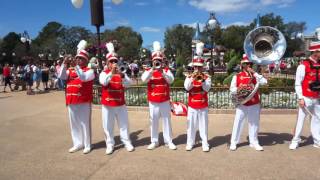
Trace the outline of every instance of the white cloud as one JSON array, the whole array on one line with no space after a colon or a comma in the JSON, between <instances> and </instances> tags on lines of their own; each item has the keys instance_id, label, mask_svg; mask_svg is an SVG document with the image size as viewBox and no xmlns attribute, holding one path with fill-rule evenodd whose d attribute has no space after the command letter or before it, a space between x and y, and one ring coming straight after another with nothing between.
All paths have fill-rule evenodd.
<instances>
[{"instance_id":1,"label":"white cloud","mask_svg":"<svg viewBox=\"0 0 320 180\"><path fill-rule=\"evenodd\" d=\"M242 10L253 9L260 9L264 7L271 6L277 6L278 8L282 8L290 6L291 4L295 2L295 0L222 0L190 0L188 1L189 5L190 5L202 10L218 12L220 13L225 12L237 12Z\"/></svg>"},{"instance_id":2,"label":"white cloud","mask_svg":"<svg viewBox=\"0 0 320 180\"><path fill-rule=\"evenodd\" d=\"M293 2L294 4L295 0L260 0L260 3L265 6L274 5L275 5L279 8L284 8L290 6Z\"/></svg>"},{"instance_id":3,"label":"white cloud","mask_svg":"<svg viewBox=\"0 0 320 180\"><path fill-rule=\"evenodd\" d=\"M250 24L249 22L235 21L237 22L229 23L231 24L222 25L222 28L227 28L227 27L235 25L236 26L246 26Z\"/></svg>"},{"instance_id":4,"label":"white cloud","mask_svg":"<svg viewBox=\"0 0 320 180\"><path fill-rule=\"evenodd\" d=\"M207 11L222 12L232 12L239 11L243 9L247 8L251 6L254 0L223 0L225 1L219 0L190 0L189 3L190 5L195 7L199 9L203 9Z\"/></svg>"},{"instance_id":5,"label":"white cloud","mask_svg":"<svg viewBox=\"0 0 320 180\"><path fill-rule=\"evenodd\" d=\"M124 19L120 20L119 20L115 22L117 25L122 26L126 26L130 25L130 22L128 20Z\"/></svg>"},{"instance_id":6,"label":"white cloud","mask_svg":"<svg viewBox=\"0 0 320 180\"><path fill-rule=\"evenodd\" d=\"M140 30L142 32L160 32L161 30L159 28L149 27L141 27Z\"/></svg>"},{"instance_id":7,"label":"white cloud","mask_svg":"<svg viewBox=\"0 0 320 180\"><path fill-rule=\"evenodd\" d=\"M144 2L136 2L135 5L138 6L145 6L149 4L145 2Z\"/></svg>"}]
</instances>

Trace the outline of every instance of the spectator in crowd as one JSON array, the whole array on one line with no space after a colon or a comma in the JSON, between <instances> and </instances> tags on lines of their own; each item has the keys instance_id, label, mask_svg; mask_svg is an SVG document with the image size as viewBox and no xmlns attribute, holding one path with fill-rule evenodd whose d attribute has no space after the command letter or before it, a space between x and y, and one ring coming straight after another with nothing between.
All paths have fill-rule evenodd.
<instances>
[{"instance_id":1,"label":"spectator in crowd","mask_svg":"<svg viewBox=\"0 0 320 180\"><path fill-rule=\"evenodd\" d=\"M52 89L56 89L57 87L57 81L56 70L55 66L56 68L56 62L54 62L50 67L49 71L49 75L50 87Z\"/></svg>"},{"instance_id":2,"label":"spectator in crowd","mask_svg":"<svg viewBox=\"0 0 320 180\"><path fill-rule=\"evenodd\" d=\"M137 62L136 64L137 60L133 61L132 60L130 64L129 65L129 69L131 70L131 74L133 78L137 78L137 76L139 72L139 68Z\"/></svg>"},{"instance_id":3,"label":"spectator in crowd","mask_svg":"<svg viewBox=\"0 0 320 180\"><path fill-rule=\"evenodd\" d=\"M39 64L35 64L33 67L33 73L34 71L33 76L33 81L35 82L36 86L36 90L39 91L40 91L39 86L40 86L41 76L41 71L40 66Z\"/></svg>"},{"instance_id":4,"label":"spectator in crowd","mask_svg":"<svg viewBox=\"0 0 320 180\"><path fill-rule=\"evenodd\" d=\"M65 81L59 78L58 79L58 90L63 90L65 86ZM57 61L56 70L56 74L58 78L58 74L60 74L62 61L60 60Z\"/></svg>"},{"instance_id":5,"label":"spectator in crowd","mask_svg":"<svg viewBox=\"0 0 320 180\"><path fill-rule=\"evenodd\" d=\"M6 92L6 88L8 84L10 89L12 92L13 90L11 86L11 70L8 63L6 63L3 69L3 73L4 81L5 85L4 83L4 88L3 92Z\"/></svg>"},{"instance_id":6,"label":"spectator in crowd","mask_svg":"<svg viewBox=\"0 0 320 180\"><path fill-rule=\"evenodd\" d=\"M176 72L176 64L175 60L172 60L172 61L169 66L174 76L175 76Z\"/></svg>"},{"instance_id":7,"label":"spectator in crowd","mask_svg":"<svg viewBox=\"0 0 320 180\"><path fill-rule=\"evenodd\" d=\"M26 90L26 85L24 75L25 75L24 68L20 65L18 65L15 73L16 77L15 78L15 85L14 90L19 90L19 86L23 87L22 88L22 90Z\"/></svg>"},{"instance_id":8,"label":"spectator in crowd","mask_svg":"<svg viewBox=\"0 0 320 180\"><path fill-rule=\"evenodd\" d=\"M25 80L27 84L27 95L33 95L32 87L33 85L33 70L31 66L31 62L29 61L27 65L24 67L25 77L24 75L25 79Z\"/></svg>"},{"instance_id":9,"label":"spectator in crowd","mask_svg":"<svg viewBox=\"0 0 320 180\"><path fill-rule=\"evenodd\" d=\"M3 67L1 63L0 66L0 85L3 85L4 80L3 77Z\"/></svg>"},{"instance_id":10,"label":"spectator in crowd","mask_svg":"<svg viewBox=\"0 0 320 180\"><path fill-rule=\"evenodd\" d=\"M49 69L47 65L45 64L47 63L43 63L42 67L41 68L41 77L43 85L45 91L49 89L48 87L49 75Z\"/></svg>"}]
</instances>

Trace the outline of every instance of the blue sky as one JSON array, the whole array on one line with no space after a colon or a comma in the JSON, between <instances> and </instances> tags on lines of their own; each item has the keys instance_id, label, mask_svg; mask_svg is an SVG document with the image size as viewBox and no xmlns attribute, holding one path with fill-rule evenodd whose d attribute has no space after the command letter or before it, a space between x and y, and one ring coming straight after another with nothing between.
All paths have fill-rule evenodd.
<instances>
[{"instance_id":1,"label":"blue sky","mask_svg":"<svg viewBox=\"0 0 320 180\"><path fill-rule=\"evenodd\" d=\"M314 32L317 27L320 27L319 12L320 0L224 0L124 0L118 5L112 3L111 0L104 0L104 5L105 25L101 27L102 31L107 28L112 29L121 25L131 26L136 31L142 34L144 42L143 45L147 48L153 41L158 40L162 42L166 28L176 24L184 24L192 26L197 22L204 25L209 17L209 12L214 11L220 23L224 26L235 24L248 24L256 17L257 11L262 14L272 12L283 17L285 22L294 21L304 21L308 24L305 34L310 34ZM85 0L82 8L78 9L74 8L70 0L1 0L0 10L1 14L0 19L0 37L5 36L8 32L13 31L19 33L27 30L32 37L36 37L41 29L45 25L50 21L56 21L69 26L75 26L77 25L85 27L95 32L95 28L91 26L90 7L90 0Z\"/></svg>"}]
</instances>

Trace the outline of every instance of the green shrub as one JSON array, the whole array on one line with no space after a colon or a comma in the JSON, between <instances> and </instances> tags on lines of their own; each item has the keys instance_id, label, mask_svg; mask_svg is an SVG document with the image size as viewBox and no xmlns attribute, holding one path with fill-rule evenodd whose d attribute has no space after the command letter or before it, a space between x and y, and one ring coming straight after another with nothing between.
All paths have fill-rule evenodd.
<instances>
[{"instance_id":1,"label":"green shrub","mask_svg":"<svg viewBox=\"0 0 320 180\"><path fill-rule=\"evenodd\" d=\"M179 78L183 78L184 76L183 71L183 67L179 67L178 69L177 67L176 76L174 77Z\"/></svg>"},{"instance_id":2,"label":"green shrub","mask_svg":"<svg viewBox=\"0 0 320 180\"><path fill-rule=\"evenodd\" d=\"M184 87L184 79L180 78L175 78L174 82L172 83L171 87Z\"/></svg>"},{"instance_id":3,"label":"green shrub","mask_svg":"<svg viewBox=\"0 0 320 180\"><path fill-rule=\"evenodd\" d=\"M216 86L218 85L222 85L224 81L224 79L229 75L225 74L214 74L211 78L212 84Z\"/></svg>"},{"instance_id":4,"label":"green shrub","mask_svg":"<svg viewBox=\"0 0 320 180\"><path fill-rule=\"evenodd\" d=\"M226 85L230 86L232 79L235 74L236 73L233 73L228 76L223 80L223 84Z\"/></svg>"}]
</instances>

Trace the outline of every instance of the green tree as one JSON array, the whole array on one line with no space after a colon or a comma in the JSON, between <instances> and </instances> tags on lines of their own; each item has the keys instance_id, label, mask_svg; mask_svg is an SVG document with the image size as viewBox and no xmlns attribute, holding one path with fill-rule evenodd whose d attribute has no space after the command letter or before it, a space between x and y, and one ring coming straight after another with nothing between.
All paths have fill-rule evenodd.
<instances>
[{"instance_id":1,"label":"green tree","mask_svg":"<svg viewBox=\"0 0 320 180\"><path fill-rule=\"evenodd\" d=\"M139 59L139 53L143 42L141 34L137 32L133 31L131 27L119 26L121 27L118 27L114 30L105 30L102 35L102 42L107 42L111 41L116 40L118 44L115 44L118 55L124 57L126 61L127 60L129 59L131 60L135 59Z\"/></svg>"},{"instance_id":2,"label":"green tree","mask_svg":"<svg viewBox=\"0 0 320 180\"><path fill-rule=\"evenodd\" d=\"M184 25L178 24L166 29L164 42L165 44L166 53L169 54L176 54L179 58L181 55L182 61L181 65L182 64L187 64L187 62L185 61L187 57L191 57L192 51L191 47L192 43L192 38L195 31L193 28Z\"/></svg>"},{"instance_id":3,"label":"green tree","mask_svg":"<svg viewBox=\"0 0 320 180\"><path fill-rule=\"evenodd\" d=\"M247 34L248 34L249 30L250 30L248 26L238 26L232 25L234 26L230 26L225 29L222 34L222 45L229 49L233 49L237 52L242 53L243 51L243 43Z\"/></svg>"},{"instance_id":4,"label":"green tree","mask_svg":"<svg viewBox=\"0 0 320 180\"><path fill-rule=\"evenodd\" d=\"M82 27L78 26L75 26L71 27L63 27L60 32L57 39L58 40L59 48L62 49L66 50L67 53L75 54L76 52L78 43L83 39L89 42L89 43L93 43L94 42L94 38L92 33L88 30Z\"/></svg>"},{"instance_id":5,"label":"green tree","mask_svg":"<svg viewBox=\"0 0 320 180\"><path fill-rule=\"evenodd\" d=\"M9 32L3 39L0 48L1 55L0 53L1 57L3 52L6 55L2 57L1 58L2 63L6 62L13 63L13 60L12 53L16 51L14 51L17 44L21 43L20 41L20 37L17 33L13 32Z\"/></svg>"},{"instance_id":6,"label":"green tree","mask_svg":"<svg viewBox=\"0 0 320 180\"><path fill-rule=\"evenodd\" d=\"M37 56L40 53L44 53L49 54L49 52L52 56L53 57L57 57L60 47L58 39L61 34L62 34L63 26L63 25L57 22L49 22L48 24L43 27L39 34L34 40L32 43L32 47L31 49L33 56Z\"/></svg>"}]
</instances>

